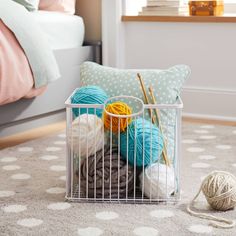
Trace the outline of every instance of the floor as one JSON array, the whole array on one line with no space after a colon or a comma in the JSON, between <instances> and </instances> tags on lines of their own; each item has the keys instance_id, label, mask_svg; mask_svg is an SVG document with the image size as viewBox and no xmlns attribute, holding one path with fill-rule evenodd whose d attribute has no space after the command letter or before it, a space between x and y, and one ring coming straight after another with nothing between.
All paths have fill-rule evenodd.
<instances>
[{"instance_id":1,"label":"floor","mask_svg":"<svg viewBox=\"0 0 236 236\"><path fill-rule=\"evenodd\" d=\"M181 201L177 204L140 205L73 203L65 201L65 140L65 134L63 130L19 145L0 150L0 236L29 235L78 235L83 236L136 235L140 236L173 235L217 235L221 236L228 235L236 235L236 229L223 230L210 227L207 221L190 216L186 211L186 206L197 192L203 178L210 172L217 169L228 171L236 174L236 127L218 125L183 122L183 139L182 143L183 155L181 159ZM196 206L201 211L232 219L236 219L236 211L218 212L212 211L207 204L203 196L201 196Z\"/></svg>"}]
</instances>

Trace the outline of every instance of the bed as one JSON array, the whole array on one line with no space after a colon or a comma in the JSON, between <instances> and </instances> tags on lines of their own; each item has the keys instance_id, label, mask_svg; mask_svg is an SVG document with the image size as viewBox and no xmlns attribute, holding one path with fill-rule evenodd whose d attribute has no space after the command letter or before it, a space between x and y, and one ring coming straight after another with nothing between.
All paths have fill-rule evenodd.
<instances>
[{"instance_id":1,"label":"bed","mask_svg":"<svg viewBox=\"0 0 236 236\"><path fill-rule=\"evenodd\" d=\"M46 33L49 43L53 50L60 72L61 78L48 85L46 90L42 95L29 99L23 98L15 102L0 106L0 136L3 137L35 127L64 119L65 115L65 109L64 102L69 95L75 88L79 86L80 81L79 74L79 67L82 62L89 60L94 62L95 58L96 46L90 45L85 46L84 39L85 28L83 20L81 17L73 15L69 15L53 12L40 11L30 13L39 24L42 30Z\"/></svg>"}]
</instances>

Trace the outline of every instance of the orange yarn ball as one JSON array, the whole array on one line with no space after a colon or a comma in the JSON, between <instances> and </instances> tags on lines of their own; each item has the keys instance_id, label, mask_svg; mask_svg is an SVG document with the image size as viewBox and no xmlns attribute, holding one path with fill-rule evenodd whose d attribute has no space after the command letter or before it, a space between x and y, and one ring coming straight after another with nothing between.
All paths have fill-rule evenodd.
<instances>
[{"instance_id":1,"label":"orange yarn ball","mask_svg":"<svg viewBox=\"0 0 236 236\"><path fill-rule=\"evenodd\" d=\"M104 112L103 116L104 124L104 125L107 130L111 130L116 133L120 131L120 132L124 132L127 126L127 125L131 123L132 119L131 117L128 118L114 117ZM126 103L119 101L110 104L106 106L106 111L113 114L120 115L130 115L132 114L132 110ZM119 130L119 126L120 124L120 128ZM111 127L112 125L112 129Z\"/></svg>"}]
</instances>

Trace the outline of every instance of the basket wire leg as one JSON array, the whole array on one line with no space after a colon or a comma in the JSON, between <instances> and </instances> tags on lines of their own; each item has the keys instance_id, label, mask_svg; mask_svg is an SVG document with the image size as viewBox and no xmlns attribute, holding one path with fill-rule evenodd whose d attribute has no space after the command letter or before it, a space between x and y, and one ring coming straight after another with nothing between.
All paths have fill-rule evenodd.
<instances>
[{"instance_id":1,"label":"basket wire leg","mask_svg":"<svg viewBox=\"0 0 236 236\"><path fill-rule=\"evenodd\" d=\"M127 118L127 123L126 138L126 158L127 156L126 163L126 203L128 200L128 193L129 189L127 188L129 188L128 183L129 183L128 180L128 175L129 161L128 163L129 157L129 151L128 147L129 143L129 137L128 139L129 135L129 127L128 120Z\"/></svg>"},{"instance_id":2,"label":"basket wire leg","mask_svg":"<svg viewBox=\"0 0 236 236\"><path fill-rule=\"evenodd\" d=\"M168 168L166 164L165 169L165 174L166 174L165 178L166 176L165 181L165 196L167 200L169 198L168 191L168 173L167 175ZM165 136L163 132L164 143L166 143L166 145L168 145L167 141L165 141ZM168 123L167 127L169 127L169 121L166 122L168 122L167 125ZM168 157L168 149L166 154L167 154ZM168 135L168 131L167 129L167 133Z\"/></svg>"},{"instance_id":3,"label":"basket wire leg","mask_svg":"<svg viewBox=\"0 0 236 236\"><path fill-rule=\"evenodd\" d=\"M178 174L178 168L176 160L178 157L178 153L177 142L176 144L177 139L176 139L178 135L177 131L178 127L178 118L176 117L175 121L173 122L175 122L174 131L175 141L173 153L174 157L174 179L175 177L174 182L174 187L175 199L178 192L178 180L177 182ZM175 114L177 115L177 110L174 110Z\"/></svg>"},{"instance_id":4,"label":"basket wire leg","mask_svg":"<svg viewBox=\"0 0 236 236\"><path fill-rule=\"evenodd\" d=\"M66 160L67 169L66 186L67 186L66 191L66 196L70 198L72 197L71 182L71 171L72 173L71 164L71 156L72 154L70 142L67 140L67 162ZM70 121L72 120L71 115L71 109L67 107L66 110L67 123L66 128L67 138L68 140L70 136L70 130L72 122Z\"/></svg>"},{"instance_id":5,"label":"basket wire leg","mask_svg":"<svg viewBox=\"0 0 236 236\"><path fill-rule=\"evenodd\" d=\"M179 200L180 200L180 191L181 187L180 180L180 169L181 147L181 119L182 111L181 109L177 109L177 114L176 119L177 125L176 123L177 130L175 140L176 146L177 144L177 149L176 154L175 163L177 170L177 192L176 201Z\"/></svg>"},{"instance_id":6,"label":"basket wire leg","mask_svg":"<svg viewBox=\"0 0 236 236\"><path fill-rule=\"evenodd\" d=\"M89 197L88 194L88 134L86 137L86 199L87 201ZM87 126L88 124L88 113L89 115L88 110L88 108L86 108L87 119L86 123L87 121Z\"/></svg>"},{"instance_id":7,"label":"basket wire leg","mask_svg":"<svg viewBox=\"0 0 236 236\"><path fill-rule=\"evenodd\" d=\"M104 167L105 169L104 164L104 154L105 156L104 151L105 139L104 141L105 137L105 132L104 134L105 130L103 125L103 129L102 127L104 136L103 138L103 142L102 153L102 199L104 202Z\"/></svg>"},{"instance_id":8,"label":"basket wire leg","mask_svg":"<svg viewBox=\"0 0 236 236\"><path fill-rule=\"evenodd\" d=\"M72 199L73 198L74 186L74 165L73 167L74 161L74 149L73 151L74 143L74 137L72 137L71 140L71 151L70 155L71 153L70 157L71 161L70 160L71 168L70 166L71 172L70 170L71 176L71 185L70 189L71 187L71 191L70 195ZM73 130L73 116L72 109L70 109L70 123L72 127Z\"/></svg>"},{"instance_id":9,"label":"basket wire leg","mask_svg":"<svg viewBox=\"0 0 236 236\"><path fill-rule=\"evenodd\" d=\"M134 196L134 202L136 198L136 165L137 167L136 159L136 155L137 141L136 143L137 139L137 135L136 122L136 117L133 119L135 120L134 125L135 123L134 131L135 129L134 145L134 194L133 198Z\"/></svg>"},{"instance_id":10,"label":"basket wire leg","mask_svg":"<svg viewBox=\"0 0 236 236\"><path fill-rule=\"evenodd\" d=\"M118 118L118 201L120 198L120 118Z\"/></svg>"},{"instance_id":11,"label":"basket wire leg","mask_svg":"<svg viewBox=\"0 0 236 236\"><path fill-rule=\"evenodd\" d=\"M109 192L110 202L111 200L111 186L112 188L111 183L112 167L112 145L113 147L112 140L112 133L113 135L112 128L113 123L112 119L113 120L111 116L110 123L110 170L109 175L110 173L109 180L110 180L109 183Z\"/></svg>"},{"instance_id":12,"label":"basket wire leg","mask_svg":"<svg viewBox=\"0 0 236 236\"><path fill-rule=\"evenodd\" d=\"M152 131L152 124L150 121L150 136L151 134L150 141L150 166L152 163L152 144L153 146L152 139L153 141L152 133L153 129ZM152 202L152 181L150 181L150 191L149 189L150 193L150 200L148 201ZM152 167L151 170L151 174L150 172L151 179L153 177L152 172ZM152 117L151 118L152 120Z\"/></svg>"},{"instance_id":13,"label":"basket wire leg","mask_svg":"<svg viewBox=\"0 0 236 236\"><path fill-rule=\"evenodd\" d=\"M81 158L81 144L80 140L81 134L81 129L79 124L79 131L78 129L79 135L79 145L78 143L79 147L79 151L78 164L78 197L80 200L81 196L81 163L82 165L81 161L82 163ZM80 107L79 109L79 118L80 116Z\"/></svg>"},{"instance_id":14,"label":"basket wire leg","mask_svg":"<svg viewBox=\"0 0 236 236\"><path fill-rule=\"evenodd\" d=\"M97 155L96 157L97 151L97 134L96 123L96 119L94 119L94 129L96 133L95 134L94 138L95 140L94 139L95 143L94 141L95 147L95 152L94 156L95 154L94 169L94 198L96 202L96 163L97 159L96 161ZM94 114L96 117L96 107L94 110Z\"/></svg>"},{"instance_id":15,"label":"basket wire leg","mask_svg":"<svg viewBox=\"0 0 236 236\"><path fill-rule=\"evenodd\" d=\"M157 167L158 171L157 175L158 185L160 182L160 163L162 156L159 149L158 150L158 157L159 155L158 162L158 169ZM157 186L157 197L156 195L157 201L160 197L159 189ZM158 139L158 143L160 143L161 139L160 135L156 138ZM163 136L164 139L164 134L162 134ZM161 123L160 119L159 122L160 123ZM160 118L161 120L161 115ZM159 127L159 124L158 125Z\"/></svg>"},{"instance_id":16,"label":"basket wire leg","mask_svg":"<svg viewBox=\"0 0 236 236\"><path fill-rule=\"evenodd\" d=\"M143 144L142 149L143 147L142 160L142 184L143 182L142 187L142 201L144 200L144 196L145 182L145 170L144 163L145 165L144 161L145 149L145 145L144 130L144 113L143 113L142 128L143 126L142 132L143 142L142 142Z\"/></svg>"}]
</instances>

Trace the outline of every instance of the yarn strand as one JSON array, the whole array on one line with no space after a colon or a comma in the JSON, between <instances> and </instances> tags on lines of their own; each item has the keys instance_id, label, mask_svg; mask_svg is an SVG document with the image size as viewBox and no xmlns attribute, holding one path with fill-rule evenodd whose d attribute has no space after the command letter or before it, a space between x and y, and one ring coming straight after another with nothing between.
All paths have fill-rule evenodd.
<instances>
[{"instance_id":1,"label":"yarn strand","mask_svg":"<svg viewBox=\"0 0 236 236\"><path fill-rule=\"evenodd\" d=\"M210 220L209 226L210 225L217 228L227 229L235 227L236 223L232 220L227 219L222 217L217 217L213 215L205 213L197 212L191 209L194 205L203 188L205 184L205 182L209 176L215 173L228 174L230 174L229 173L221 171L214 171L205 178L202 183L200 187L198 192L190 203L187 207L187 212L191 215L200 218L208 220ZM213 201L215 197L218 201L226 198L230 195L229 194L231 195L236 193L236 188L229 190L229 192L221 194L221 192L222 188L218 188L220 189L216 192L220 195L218 195L214 197L212 197ZM222 186L225 186L225 183L226 185L229 178L229 177L223 182ZM210 185L212 184L213 180L211 180L207 190L210 191ZM216 188L216 183L213 183L214 188Z\"/></svg>"}]
</instances>

